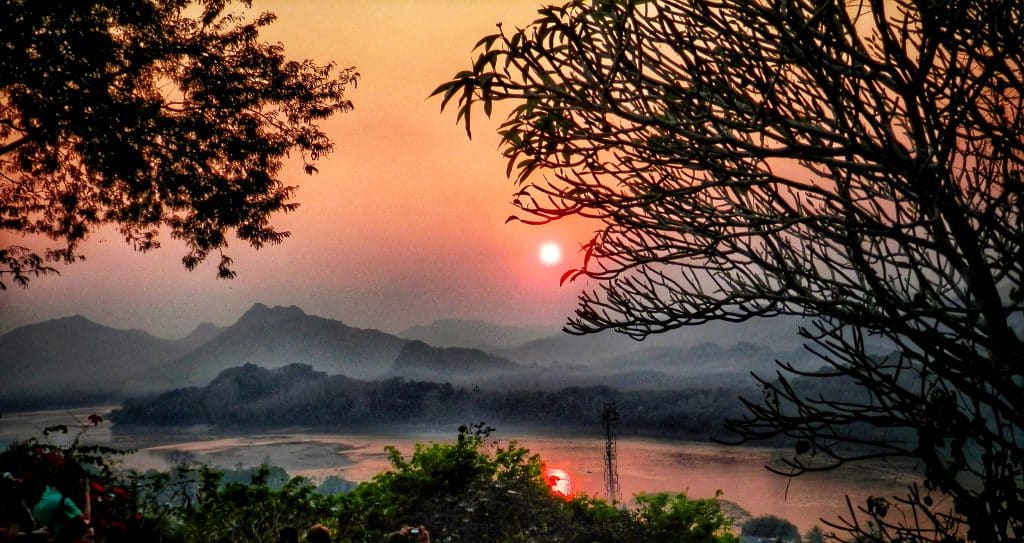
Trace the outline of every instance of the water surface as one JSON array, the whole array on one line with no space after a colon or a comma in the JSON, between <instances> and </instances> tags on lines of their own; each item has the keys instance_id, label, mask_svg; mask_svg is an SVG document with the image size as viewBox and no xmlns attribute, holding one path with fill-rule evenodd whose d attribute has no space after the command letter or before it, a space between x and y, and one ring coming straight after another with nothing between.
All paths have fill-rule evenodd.
<instances>
[{"instance_id":1,"label":"water surface","mask_svg":"<svg viewBox=\"0 0 1024 543\"><path fill-rule=\"evenodd\" d=\"M876 462L842 470L806 475L791 479L770 473L764 466L791 452L775 448L731 447L708 443L621 436L617 442L618 473L623 497L628 498L639 492L684 492L693 498L713 497L720 490L722 499L734 502L755 516L773 514L790 520L804 532L824 517L849 516L844 495L849 494L857 504L869 496L890 496L900 493L907 484L919 479L910 466ZM386 433L368 434L316 432L297 427L241 435L225 433L211 427L168 428L139 432L112 432L106 421L82 436L85 441L138 450L123 461L126 469L165 469L177 463L196 461L223 468L249 467L263 463L281 466L290 473L320 480L334 474L353 481L365 481L389 467L384 447L391 444L408 457L417 442L452 441L457 433ZM513 439L540 456L547 465L566 470L572 477L576 491L604 498L604 439L599 437L559 436L531 432L503 433L499 430L492 436L503 444ZM48 425L74 423L73 416L83 421L91 412L109 413L109 406L69 411L61 410L6 414L0 420L0 444L37 435ZM53 439L67 441L71 437L58 434Z\"/></svg>"}]
</instances>

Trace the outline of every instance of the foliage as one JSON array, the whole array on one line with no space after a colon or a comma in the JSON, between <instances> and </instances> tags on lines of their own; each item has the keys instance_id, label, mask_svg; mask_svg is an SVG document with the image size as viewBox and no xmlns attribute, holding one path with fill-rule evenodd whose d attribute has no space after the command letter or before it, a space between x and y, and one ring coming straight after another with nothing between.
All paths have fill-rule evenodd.
<instances>
[{"instance_id":1,"label":"foliage","mask_svg":"<svg viewBox=\"0 0 1024 543\"><path fill-rule=\"evenodd\" d=\"M825 543L825 534L820 526L814 525L803 537L803 543Z\"/></svg>"},{"instance_id":2,"label":"foliage","mask_svg":"<svg viewBox=\"0 0 1024 543\"><path fill-rule=\"evenodd\" d=\"M411 458L407 461L393 448L388 449L392 469L359 486L343 498L340 519L343 538L359 541L380 537L405 525L426 525L433 541L529 541L551 531L560 519L559 503L550 496L542 480L540 459L512 442L506 447L495 447L493 454L483 449L492 428L481 423L471 427L461 426L455 443L418 444Z\"/></svg>"},{"instance_id":3,"label":"foliage","mask_svg":"<svg viewBox=\"0 0 1024 543\"><path fill-rule=\"evenodd\" d=\"M641 529L641 541L677 541L681 543L695 543L713 541L723 543L731 543L737 541L736 536L722 529L728 527L729 523L717 500L690 500L683 494L672 495L665 493L646 495L636 495L637 509L636 513Z\"/></svg>"},{"instance_id":4,"label":"foliage","mask_svg":"<svg viewBox=\"0 0 1024 543\"><path fill-rule=\"evenodd\" d=\"M77 433L65 444L56 439L70 430L66 424L45 429L42 438L33 438L13 444L0 455L0 471L11 473L19 483L17 487L5 490L5 506L1 526L10 521L6 500L19 498L30 508L48 481L55 479L81 481L91 487L92 522L99 542L159 541L179 543L218 541L224 536L237 543L274 543L281 528L309 526L318 522L330 522L335 516L337 496L319 494L308 480L300 477L285 478L283 483L275 485L273 480L283 473L282 469L263 466L254 470L245 470L250 476L244 482L239 479L243 472L225 474L205 466L195 467L183 464L167 472L127 473L117 469L116 459L132 452L82 443L81 436L103 420L94 415L92 421L75 425ZM84 487L66 488L68 496L77 501L84 495ZM234 482L225 482L227 474Z\"/></svg>"},{"instance_id":5,"label":"foliage","mask_svg":"<svg viewBox=\"0 0 1024 543\"><path fill-rule=\"evenodd\" d=\"M429 527L432 541L516 542L539 541L594 542L657 541L689 543L730 543L736 540L728 530L730 525L715 500L688 500L685 495L658 494L637 496L638 510L632 512L584 495L565 500L551 494L541 479L541 460L513 442L504 447L488 444L487 439L493 429L481 423L473 426L461 426L456 443L418 444L411 458L406 460L393 448L389 449L392 469L359 486L343 497L339 524L343 541L374 540L403 525L424 525Z\"/></svg>"},{"instance_id":6,"label":"foliage","mask_svg":"<svg viewBox=\"0 0 1024 543\"><path fill-rule=\"evenodd\" d=\"M785 541L800 542L801 538L797 527L790 522L774 515L766 515L753 518L743 524L740 535L774 539L781 539Z\"/></svg>"},{"instance_id":7,"label":"foliage","mask_svg":"<svg viewBox=\"0 0 1024 543\"><path fill-rule=\"evenodd\" d=\"M167 529L168 537L174 541L193 542L217 541L225 537L235 542L275 542L281 529L288 527L305 528L317 523L328 522L334 515L337 498L316 493L314 485L304 478L294 476L278 490L273 490L268 483L269 470L265 467L255 473L249 483L231 483L220 485L220 473L202 469L195 495L185 506L176 508L174 522Z\"/></svg>"},{"instance_id":8,"label":"foliage","mask_svg":"<svg viewBox=\"0 0 1024 543\"><path fill-rule=\"evenodd\" d=\"M251 472L250 482L225 482L225 473L184 462L168 472L121 473L114 469L113 459L125 452L82 445L76 437L69 445L59 446L32 440L14 444L0 455L0 468L26 479L41 478L58 457L61 469L73 469L76 474L87 473L97 494L93 495L93 518L97 542L126 542L143 541L185 543L229 540L240 543L274 543L282 527L304 528L318 522L332 527L338 541L377 541L404 525L427 525L433 541L618 543L624 541L659 541L689 543L736 543L717 499L691 500L684 495L657 494L636 496L636 511L586 496L567 498L553 495L543 483L541 459L513 442L503 446L488 440L493 428L480 424L460 427L455 442L418 444L410 459L403 458L392 446L387 449L393 468L343 494L319 495L307 480L295 476L275 489L272 469L264 466ZM4 508L0 513L0 529L12 520L7 500L14 497L30 504L35 498L18 489L8 493L4 487ZM98 423L79 425L83 431Z\"/></svg>"},{"instance_id":9,"label":"foliage","mask_svg":"<svg viewBox=\"0 0 1024 543\"><path fill-rule=\"evenodd\" d=\"M14 474L28 472L32 473L34 478L33 482L45 484L49 480L65 474L70 475L72 479L110 480L114 475L108 460L112 456L123 456L132 452L100 445L86 445L81 440L88 430L103 422L103 418L98 415L92 414L85 421L75 418L73 425L62 424L44 428L39 438L31 438L13 444L0 455L6 472Z\"/></svg>"},{"instance_id":10,"label":"foliage","mask_svg":"<svg viewBox=\"0 0 1024 543\"><path fill-rule=\"evenodd\" d=\"M1024 525L1024 347L1020 329L1024 307L1024 137L1024 46L1024 13L1018 0L914 2L910 0L732 0L686 1L578 0L541 9L531 26L481 38L473 65L436 89L444 107L455 104L468 133L474 105L490 115L495 102L507 102L501 149L522 188L515 195L525 223L542 224L570 217L592 218L601 228L584 247L581 267L567 272L562 280L591 279L597 287L583 293L568 331L582 334L611 328L638 338L683 326L782 315L809 317L801 333L828 367L807 377L828 380L842 377L865 393L855 402L799 393L788 377L763 383L763 402L747 402L751 415L731 425L743 440L785 436L796 446L787 475L873 458L910 457L923 463L925 489L888 502L860 508L886 537L905 540L966 539L990 543L1020 539ZM873 357L863 347L869 336L893 346L890 356ZM842 525L855 536L862 531L854 518ZM864 424L877 429L871 436L860 431Z\"/></svg>"},{"instance_id":11,"label":"foliage","mask_svg":"<svg viewBox=\"0 0 1024 543\"><path fill-rule=\"evenodd\" d=\"M26 514L41 495L46 486L59 483L62 491L74 496L84 496L88 484L92 502L92 513L96 529L111 536L109 540L116 541L125 534L141 530L144 520L135 515L135 502L130 483L119 477L113 467L113 459L132 452L98 445L86 445L81 440L88 430L104 421L97 415L91 415L87 420L45 428L39 438L32 438L12 444L0 454L0 471L11 476L3 481L3 517L0 521L14 521L27 531L33 530L31 516Z\"/></svg>"},{"instance_id":12,"label":"foliage","mask_svg":"<svg viewBox=\"0 0 1024 543\"><path fill-rule=\"evenodd\" d=\"M285 158L294 152L308 174L317 171L313 163L334 148L317 123L352 106L343 93L359 76L354 70L287 59L280 44L260 42L258 33L275 19L267 12L248 20L227 10L231 0L147 0L127 3L108 0L62 3L51 0L6 0L0 4L0 47L5 52L0 57L0 228L9 233L47 236L61 244L41 252L20 246L0 247L0 277L5 274L24 287L32 276L56 271L47 263L76 261L78 244L100 225L116 224L127 242L140 252L159 247L158 232L162 227L188 247L182 263L190 270L228 244L227 231L256 248L281 242L289 233L275 230L268 221L272 213L292 211L294 187L284 185L277 176ZM217 275L232 278L231 258L221 253Z\"/></svg>"}]
</instances>

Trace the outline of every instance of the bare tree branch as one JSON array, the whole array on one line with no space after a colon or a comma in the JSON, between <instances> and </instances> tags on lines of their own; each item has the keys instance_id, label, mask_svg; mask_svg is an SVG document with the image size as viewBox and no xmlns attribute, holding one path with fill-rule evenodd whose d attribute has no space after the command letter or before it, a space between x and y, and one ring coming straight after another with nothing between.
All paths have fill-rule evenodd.
<instances>
[{"instance_id":1,"label":"bare tree branch","mask_svg":"<svg viewBox=\"0 0 1024 543\"><path fill-rule=\"evenodd\" d=\"M1024 536L1024 286L1024 48L1024 5L1013 0L915 2L910 0L684 0L579 2L541 8L538 19L524 29L484 37L473 66L437 88L443 105L455 107L468 132L475 104L489 114L496 100L514 106L499 130L510 173L521 187L514 197L524 223L543 224L574 216L593 219L601 228L585 246L581 266L566 273L564 280L591 279L598 287L582 292L567 331L584 334L611 329L639 338L684 326L783 315L808 316L812 324L800 332L824 365L820 372L797 372L784 364L776 378L762 380L764 399L746 402L750 417L730 423L742 440L784 436L793 440L797 454L787 461L794 475L874 458L909 457L922 463L925 492L867 506L870 527L851 519L841 526L857 537L930 541L961 537L980 542L1014 541ZM905 512L901 525L883 513L890 505ZM889 346L891 353L869 351L865 338Z\"/></svg>"}]
</instances>

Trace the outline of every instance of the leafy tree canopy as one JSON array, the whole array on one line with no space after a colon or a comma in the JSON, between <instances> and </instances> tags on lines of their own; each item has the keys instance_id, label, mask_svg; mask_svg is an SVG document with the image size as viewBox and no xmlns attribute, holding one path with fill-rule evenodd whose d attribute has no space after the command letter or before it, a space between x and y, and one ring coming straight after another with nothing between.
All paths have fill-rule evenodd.
<instances>
[{"instance_id":1,"label":"leafy tree canopy","mask_svg":"<svg viewBox=\"0 0 1024 543\"><path fill-rule=\"evenodd\" d=\"M0 187L0 229L7 234L40 235L58 242L41 252L18 245L0 247L0 272L24 287L31 277L55 271L49 263L80 260L76 247L98 226L113 223L137 251L159 247L158 233L162 228L189 248L182 261L189 270L228 245L228 232L256 248L281 242L288 234L269 225L270 215L295 209L293 186L285 186L278 177L284 158L293 153L302 160L306 174L317 171L313 163L334 148L317 122L353 108L343 92L359 78L354 70L287 58L282 45L261 41L258 33L275 19L269 12L249 20L228 10L230 0L55 1L5 0L0 4ZM217 275L232 278L231 259L221 252Z\"/></svg>"},{"instance_id":2,"label":"leafy tree canopy","mask_svg":"<svg viewBox=\"0 0 1024 543\"><path fill-rule=\"evenodd\" d=\"M925 491L909 490L902 523L884 498L864 507L881 536L903 540L958 538L989 542L1018 540L1024 529L1024 347L1020 331L1024 303L1024 4L1016 0L827 0L575 1L542 8L531 26L481 38L473 65L436 89L443 106L455 105L468 133L474 108L490 115L495 102L506 102L508 116L500 128L502 151L521 186L514 202L524 213L514 218L536 225L578 216L599 224L579 266L562 279L590 278L597 287L583 293L568 330L579 334L614 329L636 337L715 320L741 321L760 316L797 315L811 318L801 333L828 366L812 378L842 377L865 394L853 402L802 394L785 379L764 381L764 402L748 404L751 416L732 425L743 439L788 436L795 444L791 475L868 458L907 456L924 463ZM864 348L866 337L885 342L893 353L885 357ZM953 513L928 495L932 490L952 497ZM857 430L867 423L890 437L876 440ZM847 527L857 535L863 528L853 520Z\"/></svg>"},{"instance_id":3,"label":"leafy tree canopy","mask_svg":"<svg viewBox=\"0 0 1024 543\"><path fill-rule=\"evenodd\" d=\"M825 535L823 531L819 526L815 525L805 534L802 539L803 543L825 543Z\"/></svg>"},{"instance_id":4,"label":"leafy tree canopy","mask_svg":"<svg viewBox=\"0 0 1024 543\"><path fill-rule=\"evenodd\" d=\"M801 538L797 527L790 522L782 518L772 515L766 515L753 518L743 524L741 531L741 535L778 540L794 542L800 543Z\"/></svg>"}]
</instances>

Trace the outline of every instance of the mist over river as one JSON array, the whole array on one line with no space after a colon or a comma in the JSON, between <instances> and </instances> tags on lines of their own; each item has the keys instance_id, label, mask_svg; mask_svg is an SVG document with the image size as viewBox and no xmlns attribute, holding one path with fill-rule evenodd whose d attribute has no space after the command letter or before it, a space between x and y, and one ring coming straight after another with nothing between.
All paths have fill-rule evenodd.
<instances>
[{"instance_id":1,"label":"mist over river","mask_svg":"<svg viewBox=\"0 0 1024 543\"><path fill-rule=\"evenodd\" d=\"M844 495L850 495L856 505L867 497L901 495L906 485L920 479L911 466L878 462L790 479L771 473L763 467L792 452L785 449L725 446L709 443L646 438L620 435L617 444L620 485L624 499L640 492L685 492L693 498L712 497L720 489L723 499L737 504L754 516L771 514L788 519L804 531L826 519L849 515ZM157 431L113 431L109 421L87 431L83 441L138 450L123 461L124 467L139 470L167 468L183 460L196 461L222 468L250 467L264 463L280 466L293 475L303 475L319 481L333 474L353 481L364 481L389 467L384 446L393 445L407 457L418 442L455 440L456 428L442 433L407 432L399 433L327 433L291 428L238 434L207 427L161 428ZM548 466L564 469L570 474L576 491L604 498L604 439L600 436L589 437L552 435L546 431L506 433L499 426L491 437L503 443L513 439L540 456ZM4 446L13 441L40 435L42 428L57 424L74 424L74 416L83 421L92 412L105 416L113 407L100 407L4 414L0 420L0 443ZM53 440L65 440L70 436L57 435Z\"/></svg>"}]
</instances>

